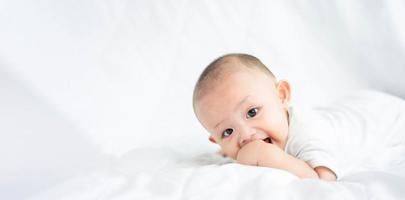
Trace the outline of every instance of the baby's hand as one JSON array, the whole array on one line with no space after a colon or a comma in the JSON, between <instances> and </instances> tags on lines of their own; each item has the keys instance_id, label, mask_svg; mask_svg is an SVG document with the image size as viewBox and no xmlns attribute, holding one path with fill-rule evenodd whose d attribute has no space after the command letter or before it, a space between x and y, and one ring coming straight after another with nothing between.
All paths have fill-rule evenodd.
<instances>
[{"instance_id":1,"label":"baby's hand","mask_svg":"<svg viewBox=\"0 0 405 200\"><path fill-rule=\"evenodd\" d=\"M332 180L336 180L336 176L329 176L332 178L324 178L327 176L318 175L318 173L304 161L294 157L286 153L282 149L275 145L270 143L267 143L261 140L255 140L243 146L239 151L237 155L237 162L241 164L251 165L256 166L269 167L284 170L294 174L295 175L302 178L319 178ZM332 174L334 172L329 172Z\"/></svg>"},{"instance_id":2,"label":"baby's hand","mask_svg":"<svg viewBox=\"0 0 405 200\"><path fill-rule=\"evenodd\" d=\"M251 142L250 142L242 147L238 152L237 157L236 159L238 163L248 165L252 165L257 166L258 164L258 156L261 146L268 143L266 143L261 140L255 140Z\"/></svg>"},{"instance_id":3,"label":"baby's hand","mask_svg":"<svg viewBox=\"0 0 405 200\"><path fill-rule=\"evenodd\" d=\"M279 148L275 145L270 143L267 143L261 140L255 140L242 147L239 151L237 155L237 162L241 164L272 167L278 168L281 162L285 156L285 152L284 152Z\"/></svg>"}]
</instances>

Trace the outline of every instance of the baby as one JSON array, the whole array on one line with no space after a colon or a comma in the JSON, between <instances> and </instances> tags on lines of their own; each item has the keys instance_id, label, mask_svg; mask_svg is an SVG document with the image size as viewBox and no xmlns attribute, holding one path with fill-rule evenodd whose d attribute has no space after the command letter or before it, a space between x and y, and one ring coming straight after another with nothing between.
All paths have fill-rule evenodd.
<instances>
[{"instance_id":1,"label":"baby","mask_svg":"<svg viewBox=\"0 0 405 200\"><path fill-rule=\"evenodd\" d=\"M277 80L273 74L260 60L253 56L245 54L228 54L213 61L201 74L194 89L193 100L194 111L199 121L210 134L209 140L221 147L222 154L231 158L242 164L276 168L288 171L302 178L310 178L328 180L335 180L350 172L355 166L378 155L384 147L405 147L405 104L402 99L378 92L366 91L361 91L353 95L348 100L326 107L304 112L290 106L291 92L289 81L283 80Z\"/></svg>"}]
</instances>

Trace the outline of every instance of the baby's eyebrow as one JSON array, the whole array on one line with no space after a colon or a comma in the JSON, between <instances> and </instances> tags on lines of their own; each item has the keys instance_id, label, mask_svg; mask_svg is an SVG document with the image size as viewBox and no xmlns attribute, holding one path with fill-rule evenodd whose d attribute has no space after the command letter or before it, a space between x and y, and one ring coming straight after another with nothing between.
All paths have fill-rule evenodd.
<instances>
[{"instance_id":1,"label":"baby's eyebrow","mask_svg":"<svg viewBox=\"0 0 405 200\"><path fill-rule=\"evenodd\" d=\"M247 101L247 99L252 95L248 95L246 96L235 106L233 110L236 110L240 105L246 101ZM216 129L222 122L226 120L227 119L224 119L222 120L214 126L214 129Z\"/></svg>"}]
</instances>

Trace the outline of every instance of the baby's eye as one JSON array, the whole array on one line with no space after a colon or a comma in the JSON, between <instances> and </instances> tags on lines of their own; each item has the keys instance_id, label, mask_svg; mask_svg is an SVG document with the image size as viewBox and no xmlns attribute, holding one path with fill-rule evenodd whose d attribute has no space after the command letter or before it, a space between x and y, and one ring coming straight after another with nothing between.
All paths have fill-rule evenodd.
<instances>
[{"instance_id":1,"label":"baby's eye","mask_svg":"<svg viewBox=\"0 0 405 200\"><path fill-rule=\"evenodd\" d=\"M247 117L246 115L247 118L251 118L255 117L258 111L258 108L254 108L250 109L247 113Z\"/></svg>"},{"instance_id":2,"label":"baby's eye","mask_svg":"<svg viewBox=\"0 0 405 200\"><path fill-rule=\"evenodd\" d=\"M229 128L225 130L222 134L222 138L224 138L228 137L233 133L233 129Z\"/></svg>"}]
</instances>

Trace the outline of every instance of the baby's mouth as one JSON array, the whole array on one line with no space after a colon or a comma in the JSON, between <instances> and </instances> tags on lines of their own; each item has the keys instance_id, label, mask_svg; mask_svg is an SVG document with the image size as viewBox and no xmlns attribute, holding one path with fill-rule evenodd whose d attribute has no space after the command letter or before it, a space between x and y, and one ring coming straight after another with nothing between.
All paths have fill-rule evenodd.
<instances>
[{"instance_id":1,"label":"baby's mouth","mask_svg":"<svg viewBox=\"0 0 405 200\"><path fill-rule=\"evenodd\" d=\"M272 144L272 141L270 137L263 139L264 142Z\"/></svg>"}]
</instances>

